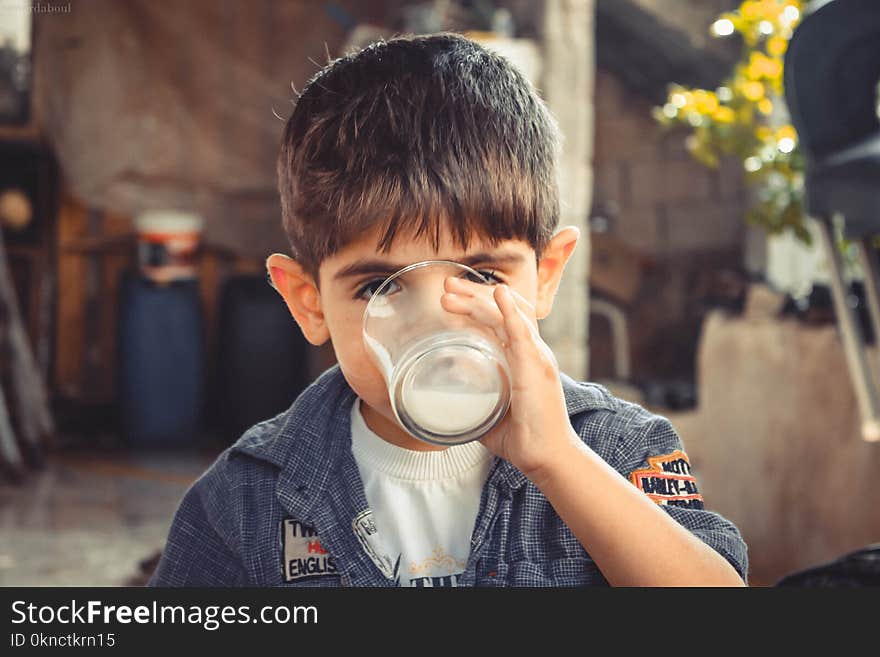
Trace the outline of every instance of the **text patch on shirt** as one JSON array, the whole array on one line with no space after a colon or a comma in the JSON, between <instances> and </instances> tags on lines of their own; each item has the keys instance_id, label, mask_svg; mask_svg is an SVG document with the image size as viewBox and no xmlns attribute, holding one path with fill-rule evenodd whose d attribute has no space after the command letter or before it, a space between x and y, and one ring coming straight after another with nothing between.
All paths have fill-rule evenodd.
<instances>
[{"instance_id":1,"label":"text patch on shirt","mask_svg":"<svg viewBox=\"0 0 880 657\"><path fill-rule=\"evenodd\" d=\"M290 519L284 519L281 524L282 545L284 580L288 582L313 577L331 575L339 576L337 568L333 558L323 546L317 533L314 529L296 520Z\"/></svg>"},{"instance_id":2,"label":"text patch on shirt","mask_svg":"<svg viewBox=\"0 0 880 657\"><path fill-rule=\"evenodd\" d=\"M658 504L700 509L704 507L702 496L698 492L695 478L691 474L689 459L683 451L678 450L670 454L652 457L648 458L649 468L637 470L630 474L630 481Z\"/></svg>"}]
</instances>

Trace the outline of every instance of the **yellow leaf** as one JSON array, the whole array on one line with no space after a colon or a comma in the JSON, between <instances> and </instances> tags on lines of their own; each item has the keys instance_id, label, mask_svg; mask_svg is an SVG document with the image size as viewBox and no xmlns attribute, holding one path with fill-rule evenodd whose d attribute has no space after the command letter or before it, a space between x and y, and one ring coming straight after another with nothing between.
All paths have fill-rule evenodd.
<instances>
[{"instance_id":1,"label":"yellow leaf","mask_svg":"<svg viewBox=\"0 0 880 657\"><path fill-rule=\"evenodd\" d=\"M797 138L796 132L792 125L785 125L776 130L775 139L778 141L785 138L793 139L793 140Z\"/></svg>"},{"instance_id":2,"label":"yellow leaf","mask_svg":"<svg viewBox=\"0 0 880 657\"><path fill-rule=\"evenodd\" d=\"M700 89L693 92L693 99L696 111L697 111L703 114L711 114L718 108L719 104L716 95L712 92Z\"/></svg>"},{"instance_id":3,"label":"yellow leaf","mask_svg":"<svg viewBox=\"0 0 880 657\"><path fill-rule=\"evenodd\" d=\"M734 111L730 107L720 106L715 111L712 116L714 120L720 123L733 123L736 117Z\"/></svg>"},{"instance_id":4,"label":"yellow leaf","mask_svg":"<svg viewBox=\"0 0 880 657\"><path fill-rule=\"evenodd\" d=\"M770 55L777 57L781 56L786 52L788 41L784 38L780 36L774 36L767 40L767 50Z\"/></svg>"},{"instance_id":5,"label":"yellow leaf","mask_svg":"<svg viewBox=\"0 0 880 657\"><path fill-rule=\"evenodd\" d=\"M762 83L755 81L748 81L742 87L744 96L749 100L753 101L757 101L764 97L765 93L764 85Z\"/></svg>"},{"instance_id":6,"label":"yellow leaf","mask_svg":"<svg viewBox=\"0 0 880 657\"><path fill-rule=\"evenodd\" d=\"M758 2L752 1L751 0L743 3L740 8L740 12L743 17L749 20L756 20L760 15L760 6Z\"/></svg>"}]
</instances>

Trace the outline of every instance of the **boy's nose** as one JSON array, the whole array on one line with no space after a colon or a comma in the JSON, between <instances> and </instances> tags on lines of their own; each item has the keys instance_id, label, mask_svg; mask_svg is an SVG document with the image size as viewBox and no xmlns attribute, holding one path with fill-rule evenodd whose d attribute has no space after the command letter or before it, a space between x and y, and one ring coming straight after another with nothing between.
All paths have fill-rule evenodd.
<instances>
[{"instance_id":1,"label":"boy's nose","mask_svg":"<svg viewBox=\"0 0 880 657\"><path fill-rule=\"evenodd\" d=\"M449 274L442 271L426 272L409 282L407 293L413 296L412 305L416 312L436 314L446 313L441 304L441 298L445 291L445 280Z\"/></svg>"}]
</instances>

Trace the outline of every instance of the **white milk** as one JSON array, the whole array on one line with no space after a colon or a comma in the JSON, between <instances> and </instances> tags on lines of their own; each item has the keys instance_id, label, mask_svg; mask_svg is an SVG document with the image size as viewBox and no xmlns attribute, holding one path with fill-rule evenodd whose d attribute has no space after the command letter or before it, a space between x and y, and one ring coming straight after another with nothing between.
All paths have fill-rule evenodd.
<instances>
[{"instance_id":1,"label":"white milk","mask_svg":"<svg viewBox=\"0 0 880 657\"><path fill-rule=\"evenodd\" d=\"M387 380L391 376L393 369L393 363L390 355L387 349L379 342L364 332L363 336L365 341L372 350L375 357L379 362L379 366Z\"/></svg>"},{"instance_id":2,"label":"white milk","mask_svg":"<svg viewBox=\"0 0 880 657\"><path fill-rule=\"evenodd\" d=\"M415 422L431 432L448 434L459 433L471 428L483 421L495 408L499 400L499 392L481 393L470 393L458 391L422 388L408 390L405 395L406 410Z\"/></svg>"}]
</instances>

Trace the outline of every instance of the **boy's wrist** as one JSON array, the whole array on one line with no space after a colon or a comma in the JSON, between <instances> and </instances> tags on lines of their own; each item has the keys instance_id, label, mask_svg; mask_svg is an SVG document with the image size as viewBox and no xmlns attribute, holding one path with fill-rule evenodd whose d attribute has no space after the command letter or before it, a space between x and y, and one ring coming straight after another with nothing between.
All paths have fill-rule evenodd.
<instances>
[{"instance_id":1,"label":"boy's wrist","mask_svg":"<svg viewBox=\"0 0 880 657\"><path fill-rule=\"evenodd\" d=\"M589 452L589 447L585 446L575 431L571 429L565 439L559 440L553 448L547 450L546 457L539 462L526 469L520 468L524 475L540 490L544 490L565 474L566 470L585 457L585 450Z\"/></svg>"}]
</instances>

